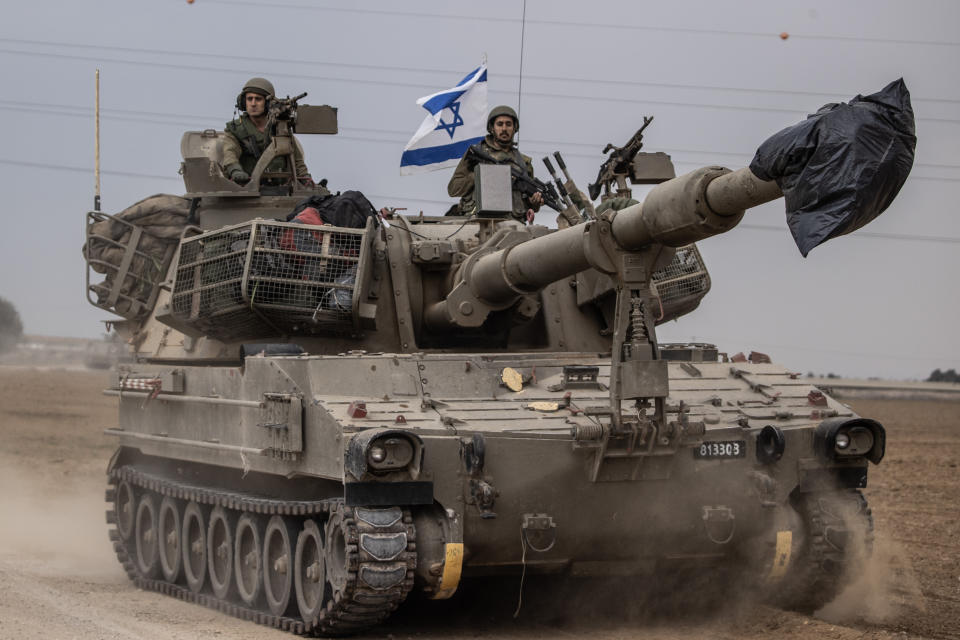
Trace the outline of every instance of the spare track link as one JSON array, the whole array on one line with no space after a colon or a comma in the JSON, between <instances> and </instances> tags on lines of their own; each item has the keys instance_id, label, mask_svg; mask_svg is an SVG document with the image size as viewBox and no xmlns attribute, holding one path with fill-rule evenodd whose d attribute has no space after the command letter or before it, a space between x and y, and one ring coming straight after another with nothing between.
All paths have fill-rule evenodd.
<instances>
[{"instance_id":1,"label":"spare track link","mask_svg":"<svg viewBox=\"0 0 960 640\"><path fill-rule=\"evenodd\" d=\"M182 483L124 466L110 471L106 496L108 505L107 522L112 525L108 533L119 561L131 581L139 588L160 593L216 610L231 616L300 635L337 636L357 633L383 621L401 604L413 587L416 562L415 531L410 510L394 508L397 518L370 518L369 513L391 512L383 509L368 510L345 506L340 499L309 501L287 501ZM344 588L334 595L316 618L308 621L288 616L277 616L266 610L252 609L240 603L221 600L211 593L195 593L183 585L145 577L139 573L133 558L132 540L124 541L118 530L114 501L117 485L123 480L138 488L155 494L234 510L265 515L312 516L325 520L335 514L342 525L346 542L346 580ZM362 535L396 541L401 534L406 538L405 548L385 561L358 544ZM405 569L394 584L368 584L363 578L364 574L395 574L401 565Z\"/></svg>"}]
</instances>

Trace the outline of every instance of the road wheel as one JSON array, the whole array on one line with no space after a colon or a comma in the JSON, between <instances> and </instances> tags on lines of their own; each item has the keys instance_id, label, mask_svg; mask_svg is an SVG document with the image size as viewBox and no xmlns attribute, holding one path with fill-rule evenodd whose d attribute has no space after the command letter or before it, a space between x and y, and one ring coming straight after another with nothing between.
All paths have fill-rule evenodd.
<instances>
[{"instance_id":1,"label":"road wheel","mask_svg":"<svg viewBox=\"0 0 960 640\"><path fill-rule=\"evenodd\" d=\"M233 536L234 526L233 522L234 518L231 512L218 505L211 512L207 532L207 552L208 568L211 587L215 595L222 600L226 599L231 590L233 579L233 553L234 547Z\"/></svg>"},{"instance_id":2,"label":"road wheel","mask_svg":"<svg viewBox=\"0 0 960 640\"><path fill-rule=\"evenodd\" d=\"M298 537L295 558L295 587L298 607L302 618L308 624L315 622L328 601L325 595L329 592L326 588L325 563L323 548L323 538L320 528L314 520L307 520Z\"/></svg>"},{"instance_id":3,"label":"road wheel","mask_svg":"<svg viewBox=\"0 0 960 640\"><path fill-rule=\"evenodd\" d=\"M271 613L277 616L286 615L293 605L293 574L294 552L293 542L297 535L297 528L293 520L279 515L273 515L268 522L263 539L263 571L264 595Z\"/></svg>"},{"instance_id":4,"label":"road wheel","mask_svg":"<svg viewBox=\"0 0 960 640\"><path fill-rule=\"evenodd\" d=\"M238 520L235 532L234 569L238 593L243 602L252 608L256 607L263 591L263 556L262 533L263 527L261 518L251 514L242 514Z\"/></svg>"},{"instance_id":5,"label":"road wheel","mask_svg":"<svg viewBox=\"0 0 960 640\"><path fill-rule=\"evenodd\" d=\"M159 548L157 522L157 513L155 497L149 494L144 494L141 498L137 507L135 522L136 560L137 568L141 575L147 578L155 578L159 572Z\"/></svg>"},{"instance_id":6,"label":"road wheel","mask_svg":"<svg viewBox=\"0 0 960 640\"><path fill-rule=\"evenodd\" d=\"M182 563L181 526L181 521L178 503L172 498L167 496L161 501L158 518L159 556L162 573L167 582L175 583L179 577Z\"/></svg>"},{"instance_id":7,"label":"road wheel","mask_svg":"<svg viewBox=\"0 0 960 640\"><path fill-rule=\"evenodd\" d=\"M350 523L344 513L342 503L332 513L326 525L325 534L324 552L327 581L330 586L330 597L339 602L342 598L351 595L347 592L350 581L349 577L348 556L356 557L356 540L348 540Z\"/></svg>"},{"instance_id":8,"label":"road wheel","mask_svg":"<svg viewBox=\"0 0 960 640\"><path fill-rule=\"evenodd\" d=\"M136 504L135 494L132 485L125 480L121 480L116 488L115 497L115 508L117 529L121 537L125 541L129 541L134 533L135 526Z\"/></svg>"},{"instance_id":9,"label":"road wheel","mask_svg":"<svg viewBox=\"0 0 960 640\"><path fill-rule=\"evenodd\" d=\"M201 591L205 583L207 570L207 524L204 512L196 502L191 501L187 504L183 515L181 540L182 540L183 565L185 577L188 587L192 592L197 593Z\"/></svg>"}]
</instances>

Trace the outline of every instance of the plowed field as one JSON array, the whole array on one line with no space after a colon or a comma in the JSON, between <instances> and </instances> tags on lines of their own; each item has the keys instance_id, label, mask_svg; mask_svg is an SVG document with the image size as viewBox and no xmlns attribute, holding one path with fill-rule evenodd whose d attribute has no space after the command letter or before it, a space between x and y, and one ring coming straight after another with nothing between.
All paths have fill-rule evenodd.
<instances>
[{"instance_id":1,"label":"plowed field","mask_svg":"<svg viewBox=\"0 0 960 640\"><path fill-rule=\"evenodd\" d=\"M420 638L525 638L584 637L596 640L620 638L794 638L799 639L960 638L960 411L960 401L851 400L856 412L882 421L888 432L887 456L879 467L872 468L866 496L875 514L877 537L875 552L867 571L839 598L813 617L781 611L733 597L704 612L694 591L678 593L668 606L643 600L635 593L613 590L600 595L569 593L553 600L539 598L535 580L524 588L524 607L515 619L517 581L466 585L453 600L441 603L409 602L389 623L367 637ZM108 543L103 500L104 472L115 443L102 433L103 427L116 426L115 399L101 395L108 373L0 367L0 638L223 639L286 638L290 635L133 587L122 572Z\"/></svg>"}]
</instances>

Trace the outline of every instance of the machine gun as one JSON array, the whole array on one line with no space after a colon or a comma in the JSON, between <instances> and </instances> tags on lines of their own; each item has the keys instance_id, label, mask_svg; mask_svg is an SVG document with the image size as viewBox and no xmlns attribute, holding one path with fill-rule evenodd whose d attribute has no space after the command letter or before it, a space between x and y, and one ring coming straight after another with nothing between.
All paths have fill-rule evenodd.
<instances>
[{"instance_id":1,"label":"machine gun","mask_svg":"<svg viewBox=\"0 0 960 640\"><path fill-rule=\"evenodd\" d=\"M337 134L337 109L325 105L319 106L301 105L297 102L307 96L307 91L296 96L283 98L271 97L267 115L267 125L272 139L269 146L261 155L251 175L250 185L258 186L264 179L287 183L298 187L303 186L312 190L312 181L300 186L301 177L296 174L295 149L294 133L310 133ZM286 156L288 171L273 173L265 169L277 156Z\"/></svg>"},{"instance_id":2,"label":"machine gun","mask_svg":"<svg viewBox=\"0 0 960 640\"><path fill-rule=\"evenodd\" d=\"M307 91L296 96L283 98L271 96L267 113L268 125L270 127L272 136L277 134L280 123L286 123L295 125L297 118L298 101L307 96Z\"/></svg>"},{"instance_id":3,"label":"machine gun","mask_svg":"<svg viewBox=\"0 0 960 640\"><path fill-rule=\"evenodd\" d=\"M662 153L640 153L643 143L643 132L654 119L650 117L644 117L644 124L633 135L625 145L618 147L609 142L601 153L611 153L601 166L595 183L588 185L588 189L591 200L595 200L602 192L604 200L613 197L633 197L627 185L627 178L634 184L658 184L676 176L669 155ZM615 183L617 187L616 193L611 193L611 187Z\"/></svg>"},{"instance_id":4,"label":"machine gun","mask_svg":"<svg viewBox=\"0 0 960 640\"><path fill-rule=\"evenodd\" d=\"M473 163L484 163L510 166L512 182L524 197L528 198L536 193L540 193L545 204L559 213L563 213L566 208L553 185L544 182L527 174L526 170L507 160L498 160L480 149L478 145L474 145L468 148L466 156Z\"/></svg>"}]
</instances>

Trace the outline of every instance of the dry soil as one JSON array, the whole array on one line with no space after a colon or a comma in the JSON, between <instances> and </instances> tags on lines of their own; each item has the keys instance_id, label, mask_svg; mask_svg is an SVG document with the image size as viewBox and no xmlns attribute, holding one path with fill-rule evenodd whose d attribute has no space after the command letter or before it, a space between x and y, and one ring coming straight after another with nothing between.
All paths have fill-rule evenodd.
<instances>
[{"instance_id":1,"label":"dry soil","mask_svg":"<svg viewBox=\"0 0 960 640\"><path fill-rule=\"evenodd\" d=\"M838 599L813 616L777 610L730 594L718 609L702 610L696 590L681 588L675 600L665 607L624 590L572 592L545 600L539 598L535 580L525 585L525 604L518 617L513 618L518 585L514 580L465 586L453 600L442 603L409 602L388 624L372 631L367 637L414 638L535 638L580 637L597 640L641 637L666 640L694 638L782 638L799 639L960 638L960 472L960 401L852 400L856 412L882 421L888 432L887 456L879 467L872 468L866 495L875 513L877 544L868 569ZM293 637L131 586L118 565L107 538L103 497L106 465L115 444L102 430L116 425L115 400L101 395L108 373L79 370L0 367L0 639L44 638L163 639L221 638L234 640Z\"/></svg>"}]
</instances>

